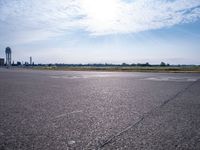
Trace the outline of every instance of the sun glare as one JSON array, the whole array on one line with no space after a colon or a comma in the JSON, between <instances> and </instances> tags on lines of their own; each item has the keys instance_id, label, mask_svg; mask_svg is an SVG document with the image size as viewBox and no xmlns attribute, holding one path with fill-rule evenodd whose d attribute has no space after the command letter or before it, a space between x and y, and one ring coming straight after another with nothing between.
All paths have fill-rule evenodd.
<instances>
[{"instance_id":1,"label":"sun glare","mask_svg":"<svg viewBox=\"0 0 200 150\"><path fill-rule=\"evenodd\" d=\"M84 0L81 2L84 9L86 13L88 18L92 19L100 23L106 23L108 21L112 21L116 19L119 8L118 10L118 1L116 0Z\"/></svg>"}]
</instances>

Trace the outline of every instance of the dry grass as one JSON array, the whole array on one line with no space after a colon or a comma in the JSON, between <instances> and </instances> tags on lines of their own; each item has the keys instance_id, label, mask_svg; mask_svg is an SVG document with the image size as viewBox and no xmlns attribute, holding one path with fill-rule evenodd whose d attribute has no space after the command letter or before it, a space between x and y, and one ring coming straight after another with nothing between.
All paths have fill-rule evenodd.
<instances>
[{"instance_id":1,"label":"dry grass","mask_svg":"<svg viewBox=\"0 0 200 150\"><path fill-rule=\"evenodd\" d=\"M71 66L58 67L53 66L55 67L38 66L34 66L36 67L31 67L32 69L47 70L51 70L74 71L105 71L122 72L164 72L181 73L200 73L200 66L196 66L176 67L141 67L129 66L131 67L113 66L98 67L92 66L80 66L82 67L77 66L69 67Z\"/></svg>"}]
</instances>

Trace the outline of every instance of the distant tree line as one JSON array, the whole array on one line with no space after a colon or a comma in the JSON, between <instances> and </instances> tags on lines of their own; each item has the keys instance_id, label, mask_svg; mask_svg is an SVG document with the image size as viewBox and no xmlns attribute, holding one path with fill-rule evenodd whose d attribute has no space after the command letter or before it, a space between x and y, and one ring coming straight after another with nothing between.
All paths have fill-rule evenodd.
<instances>
[{"instance_id":1,"label":"distant tree line","mask_svg":"<svg viewBox=\"0 0 200 150\"><path fill-rule=\"evenodd\" d=\"M138 67L171 67L169 66L174 67L195 66L199 66L197 65L171 65L168 63L162 62L159 64L150 64L149 62L143 63L134 63L130 64L126 63L119 64L103 63L95 63L91 64L93 63L85 64L67 64L63 63L47 64L34 64L34 61L33 64L29 64L28 62L23 62L25 63L17 61L16 64L13 60L12 66L39 66L56 67L133 67L131 66Z\"/></svg>"},{"instance_id":2,"label":"distant tree line","mask_svg":"<svg viewBox=\"0 0 200 150\"><path fill-rule=\"evenodd\" d=\"M159 64L151 64L147 62L145 63L139 63L135 64L135 63L130 64L126 63L118 64L104 63L84 64L66 64L62 63L58 64L59 63L53 64L37 64L37 66L41 66L56 67L66 67L64 66L69 67L129 67L133 66L138 67L171 67L169 66L173 67L177 67L192 66L198 66L196 65L171 65L168 63L162 62Z\"/></svg>"}]
</instances>

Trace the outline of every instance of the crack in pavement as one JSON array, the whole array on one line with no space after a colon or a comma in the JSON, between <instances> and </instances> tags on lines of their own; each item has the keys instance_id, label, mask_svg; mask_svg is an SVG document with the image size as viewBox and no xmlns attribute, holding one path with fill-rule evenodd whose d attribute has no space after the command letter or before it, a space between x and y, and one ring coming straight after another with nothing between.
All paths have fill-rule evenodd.
<instances>
[{"instance_id":1,"label":"crack in pavement","mask_svg":"<svg viewBox=\"0 0 200 150\"><path fill-rule=\"evenodd\" d=\"M112 136L106 140L99 146L98 145L96 149L99 150L101 149L106 145L114 141L116 138L129 130L134 127L141 123L146 117L154 111L159 109L160 108L164 107L165 105L179 96L190 88L199 81L200 81L200 79L196 80L195 82L193 82L186 87L181 90L178 92L173 96L165 101L160 105L156 107L148 112L144 114L143 115L138 121L131 125L127 127L123 130Z\"/></svg>"}]
</instances>

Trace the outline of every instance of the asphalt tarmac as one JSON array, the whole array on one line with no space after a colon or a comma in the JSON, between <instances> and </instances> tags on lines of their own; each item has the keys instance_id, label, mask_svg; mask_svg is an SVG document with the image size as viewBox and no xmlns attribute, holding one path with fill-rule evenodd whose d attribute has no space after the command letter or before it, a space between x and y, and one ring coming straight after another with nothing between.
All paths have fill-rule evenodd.
<instances>
[{"instance_id":1,"label":"asphalt tarmac","mask_svg":"<svg viewBox=\"0 0 200 150\"><path fill-rule=\"evenodd\" d=\"M0 150L94 150L98 149L109 150L123 149L132 150L159 150L172 150L176 149L195 150L200 150L200 74L172 73L142 73L108 72L84 72L62 71L43 71L11 69L0 69Z\"/></svg>"}]
</instances>

